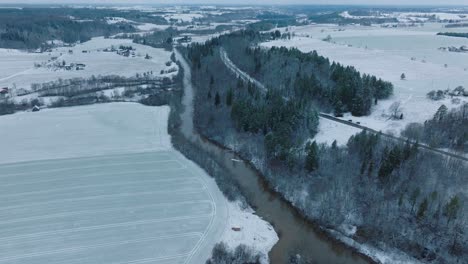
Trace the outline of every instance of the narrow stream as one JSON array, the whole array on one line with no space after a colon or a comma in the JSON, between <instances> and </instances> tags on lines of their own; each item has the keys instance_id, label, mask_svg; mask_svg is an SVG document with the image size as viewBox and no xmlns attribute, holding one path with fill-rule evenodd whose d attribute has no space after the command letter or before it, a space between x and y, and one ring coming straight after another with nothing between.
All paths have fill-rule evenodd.
<instances>
[{"instance_id":1,"label":"narrow stream","mask_svg":"<svg viewBox=\"0 0 468 264\"><path fill-rule=\"evenodd\" d=\"M272 264L283 264L288 263L289 254L298 254L318 264L363 264L372 262L363 256L329 238L315 226L299 214L295 208L288 203L279 195L270 189L263 177L249 165L242 161L238 161L239 157L232 152L203 139L195 132L193 124L193 104L194 92L191 81L190 67L179 52L175 53L184 70L183 84L185 93L181 103L186 107L181 116L182 122L182 134L200 147L220 158L224 165L235 177L246 197L259 216L272 224L279 236L279 241L273 248L269 255Z\"/></svg>"}]
</instances>

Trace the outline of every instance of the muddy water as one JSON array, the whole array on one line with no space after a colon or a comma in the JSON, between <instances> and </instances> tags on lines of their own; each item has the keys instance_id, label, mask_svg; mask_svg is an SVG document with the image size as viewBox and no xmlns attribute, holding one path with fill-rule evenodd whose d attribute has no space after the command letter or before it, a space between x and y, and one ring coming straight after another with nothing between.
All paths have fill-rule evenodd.
<instances>
[{"instance_id":1,"label":"muddy water","mask_svg":"<svg viewBox=\"0 0 468 264\"><path fill-rule=\"evenodd\" d=\"M330 239L314 225L303 218L292 205L288 203L270 188L261 175L248 164L242 161L232 152L222 148L202 138L194 131L193 120L193 97L194 93L191 82L190 68L180 54L176 54L184 69L184 89L185 93L182 102L185 108L184 112L181 116L182 120L181 128L184 135L200 147L219 157L225 166L236 179L249 202L256 209L256 214L272 224L279 236L279 241L273 248L269 255L272 264L282 264L287 263L290 254L298 254L318 264L360 264L371 263L368 259L356 253L352 250L335 241Z\"/></svg>"}]
</instances>

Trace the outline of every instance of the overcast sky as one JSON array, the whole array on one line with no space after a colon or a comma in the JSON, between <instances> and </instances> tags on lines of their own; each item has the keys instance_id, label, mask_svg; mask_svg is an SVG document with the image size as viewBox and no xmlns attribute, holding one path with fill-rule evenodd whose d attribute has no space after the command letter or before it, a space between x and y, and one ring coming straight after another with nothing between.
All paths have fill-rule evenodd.
<instances>
[{"instance_id":1,"label":"overcast sky","mask_svg":"<svg viewBox=\"0 0 468 264\"><path fill-rule=\"evenodd\" d=\"M202 3L211 4L260 4L360 4L383 5L463 5L468 6L468 0L258 0L254 1L250 0L0 0L0 3L25 4L51 3L58 4L86 3L101 4L113 4L111 3L120 4L204 4Z\"/></svg>"}]
</instances>

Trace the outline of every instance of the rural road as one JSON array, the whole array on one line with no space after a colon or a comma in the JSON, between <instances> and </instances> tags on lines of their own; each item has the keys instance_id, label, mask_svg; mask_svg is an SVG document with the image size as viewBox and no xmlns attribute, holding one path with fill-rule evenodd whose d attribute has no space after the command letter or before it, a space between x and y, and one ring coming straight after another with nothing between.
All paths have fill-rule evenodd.
<instances>
[{"instance_id":1,"label":"rural road","mask_svg":"<svg viewBox=\"0 0 468 264\"><path fill-rule=\"evenodd\" d=\"M220 53L221 59L226 66L239 78L247 82L250 82L254 84L266 94L267 89L264 85L257 80L252 77L247 73L238 68L234 63L230 60L228 55L224 48L220 48ZM389 134L387 134L365 126L341 119L325 113L319 113L319 117L326 119L349 126L364 130L373 133L378 133L384 137L401 142L405 142L408 140L405 138L396 136ZM468 162L468 157L451 152L431 147L427 145L419 143L418 146L419 148L423 149L452 158L454 158Z\"/></svg>"}]
</instances>

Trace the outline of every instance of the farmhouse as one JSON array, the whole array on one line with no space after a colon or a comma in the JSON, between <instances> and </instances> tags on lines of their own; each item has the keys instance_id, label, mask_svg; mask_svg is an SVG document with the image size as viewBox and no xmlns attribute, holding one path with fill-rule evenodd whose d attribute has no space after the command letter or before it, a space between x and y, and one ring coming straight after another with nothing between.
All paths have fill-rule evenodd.
<instances>
[{"instance_id":1,"label":"farmhouse","mask_svg":"<svg viewBox=\"0 0 468 264\"><path fill-rule=\"evenodd\" d=\"M180 43L190 43L192 40L193 39L189 36L185 36L181 38L177 41Z\"/></svg>"},{"instance_id":2,"label":"farmhouse","mask_svg":"<svg viewBox=\"0 0 468 264\"><path fill-rule=\"evenodd\" d=\"M0 94L8 94L9 92L9 88L8 87L4 87L0 89Z\"/></svg>"},{"instance_id":3,"label":"farmhouse","mask_svg":"<svg viewBox=\"0 0 468 264\"><path fill-rule=\"evenodd\" d=\"M75 70L84 70L86 66L85 64L81 63L77 63L72 65L75 67Z\"/></svg>"}]
</instances>

